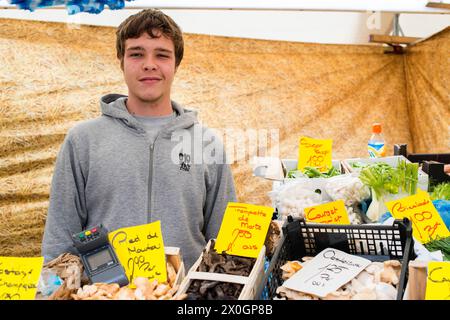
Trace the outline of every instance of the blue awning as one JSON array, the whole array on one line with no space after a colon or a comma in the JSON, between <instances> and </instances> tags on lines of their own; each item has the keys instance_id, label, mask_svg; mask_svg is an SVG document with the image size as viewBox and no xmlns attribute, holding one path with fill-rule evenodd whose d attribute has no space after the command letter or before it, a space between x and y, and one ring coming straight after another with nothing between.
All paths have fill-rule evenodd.
<instances>
[{"instance_id":1,"label":"blue awning","mask_svg":"<svg viewBox=\"0 0 450 320\"><path fill-rule=\"evenodd\" d=\"M85 12L97 14L101 12L105 9L105 5L109 7L109 9L116 10L125 8L125 1L123 0L9 0L9 3L17 6L18 8L26 10L34 11L39 8L49 7L56 6L66 6L69 15L71 15L82 12ZM134 1L132 0L125 0L127 1Z\"/></svg>"}]
</instances>

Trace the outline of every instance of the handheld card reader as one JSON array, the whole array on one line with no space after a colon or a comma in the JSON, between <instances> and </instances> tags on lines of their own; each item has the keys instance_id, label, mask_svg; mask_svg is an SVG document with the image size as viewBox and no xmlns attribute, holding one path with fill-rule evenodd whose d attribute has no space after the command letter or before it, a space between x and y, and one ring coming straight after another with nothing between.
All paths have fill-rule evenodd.
<instances>
[{"instance_id":1,"label":"handheld card reader","mask_svg":"<svg viewBox=\"0 0 450 320\"><path fill-rule=\"evenodd\" d=\"M71 235L74 247L78 250L87 275L92 283L116 283L122 286L126 286L129 282L124 270L117 257L108 239L108 231L103 225Z\"/></svg>"}]
</instances>

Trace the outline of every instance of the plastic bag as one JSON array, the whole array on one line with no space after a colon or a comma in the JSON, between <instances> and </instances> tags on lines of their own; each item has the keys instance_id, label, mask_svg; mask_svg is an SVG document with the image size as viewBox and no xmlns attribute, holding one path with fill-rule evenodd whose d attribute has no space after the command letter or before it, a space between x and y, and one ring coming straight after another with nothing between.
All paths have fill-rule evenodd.
<instances>
[{"instance_id":1,"label":"plastic bag","mask_svg":"<svg viewBox=\"0 0 450 320\"><path fill-rule=\"evenodd\" d=\"M335 201L340 199L344 200L346 206L352 206L353 204L361 202L365 199L370 198L370 191L368 187L364 185L358 177L351 174L347 174L328 178L325 186L325 190L330 197Z\"/></svg>"},{"instance_id":2,"label":"plastic bag","mask_svg":"<svg viewBox=\"0 0 450 320\"><path fill-rule=\"evenodd\" d=\"M285 218L290 215L294 218L304 218L304 209L308 207L314 206L322 203L322 196L310 189L314 190L313 185L307 180L302 179L301 181L297 180L290 181L281 185L278 188L268 193L274 205L282 216L278 218Z\"/></svg>"},{"instance_id":3,"label":"plastic bag","mask_svg":"<svg viewBox=\"0 0 450 320\"><path fill-rule=\"evenodd\" d=\"M52 270L48 269L42 269L41 275L40 278L38 285L38 290L42 295L47 297L49 296L59 288L63 283L62 279L54 272Z\"/></svg>"}]
</instances>

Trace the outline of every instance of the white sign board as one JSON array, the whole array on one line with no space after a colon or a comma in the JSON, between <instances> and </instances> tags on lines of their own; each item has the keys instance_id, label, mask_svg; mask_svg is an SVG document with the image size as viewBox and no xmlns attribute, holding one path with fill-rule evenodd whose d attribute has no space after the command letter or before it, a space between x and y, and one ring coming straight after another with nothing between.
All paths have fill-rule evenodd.
<instances>
[{"instance_id":1,"label":"white sign board","mask_svg":"<svg viewBox=\"0 0 450 320\"><path fill-rule=\"evenodd\" d=\"M319 253L292 277L284 282L283 286L290 289L314 295L320 297L324 297L328 294L335 291L354 278L371 263L370 260L345 253L339 250L328 248Z\"/></svg>"}]
</instances>

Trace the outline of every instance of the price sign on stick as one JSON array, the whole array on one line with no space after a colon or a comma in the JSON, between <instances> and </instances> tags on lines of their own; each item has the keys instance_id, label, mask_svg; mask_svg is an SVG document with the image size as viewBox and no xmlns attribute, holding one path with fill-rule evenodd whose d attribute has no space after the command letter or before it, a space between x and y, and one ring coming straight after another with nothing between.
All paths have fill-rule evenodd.
<instances>
[{"instance_id":1,"label":"price sign on stick","mask_svg":"<svg viewBox=\"0 0 450 320\"><path fill-rule=\"evenodd\" d=\"M0 257L0 300L34 300L36 295L37 287L43 264L44 258L42 257L25 258L15 257Z\"/></svg>"},{"instance_id":2,"label":"price sign on stick","mask_svg":"<svg viewBox=\"0 0 450 320\"><path fill-rule=\"evenodd\" d=\"M137 277L146 277L151 281L156 279L160 282L165 282L167 278L165 255L163 240L160 221L156 221L149 224L119 229L108 234L109 241L114 248L119 260L124 268L130 283L130 286L134 286L132 281Z\"/></svg>"},{"instance_id":3,"label":"price sign on stick","mask_svg":"<svg viewBox=\"0 0 450 320\"><path fill-rule=\"evenodd\" d=\"M428 262L428 267L425 300L450 300L450 262Z\"/></svg>"},{"instance_id":4,"label":"price sign on stick","mask_svg":"<svg viewBox=\"0 0 450 320\"><path fill-rule=\"evenodd\" d=\"M330 293L335 291L343 285L354 278L371 263L370 260L345 253L339 250L331 248L327 248L318 254L301 269L294 274L291 278L284 282L283 286L290 289L314 295L320 297L324 297Z\"/></svg>"},{"instance_id":5,"label":"price sign on stick","mask_svg":"<svg viewBox=\"0 0 450 320\"><path fill-rule=\"evenodd\" d=\"M301 136L299 143L299 156L297 170L303 171L305 167L316 167L321 172L327 172L332 166L332 140L330 139L324 140L314 139L307 137Z\"/></svg>"},{"instance_id":6,"label":"price sign on stick","mask_svg":"<svg viewBox=\"0 0 450 320\"><path fill-rule=\"evenodd\" d=\"M346 208L343 200L339 200L337 201L328 203L316 206L310 207L304 209L305 217L307 221L316 223L337 224L350 224L350 222Z\"/></svg>"},{"instance_id":7,"label":"price sign on stick","mask_svg":"<svg viewBox=\"0 0 450 320\"><path fill-rule=\"evenodd\" d=\"M397 219L408 218L412 223L414 237L423 244L427 243L439 237L446 237L450 236L450 233L438 212L434 206L429 196L426 192L420 190L417 194L397 200L386 202L386 205L392 215Z\"/></svg>"},{"instance_id":8,"label":"price sign on stick","mask_svg":"<svg viewBox=\"0 0 450 320\"><path fill-rule=\"evenodd\" d=\"M264 244L265 240L274 210L273 208L248 204L229 202L225 212L223 220L216 240L215 249L218 253L225 251L226 253L239 256L256 258Z\"/></svg>"}]
</instances>

